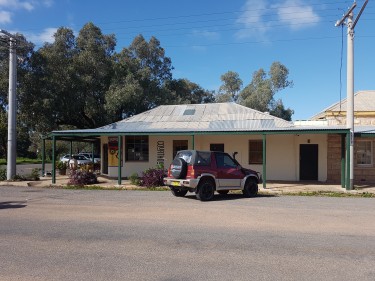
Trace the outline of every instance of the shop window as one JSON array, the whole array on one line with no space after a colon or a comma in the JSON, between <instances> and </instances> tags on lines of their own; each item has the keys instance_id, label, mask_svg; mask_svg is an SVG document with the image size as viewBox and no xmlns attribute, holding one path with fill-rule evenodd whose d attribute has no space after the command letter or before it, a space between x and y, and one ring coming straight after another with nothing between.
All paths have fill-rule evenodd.
<instances>
[{"instance_id":1,"label":"shop window","mask_svg":"<svg viewBox=\"0 0 375 281\"><path fill-rule=\"evenodd\" d=\"M364 141L360 141L356 142L355 146L356 148L356 164L359 166L372 166L373 164L373 154L372 141L366 140Z\"/></svg>"},{"instance_id":2,"label":"shop window","mask_svg":"<svg viewBox=\"0 0 375 281\"><path fill-rule=\"evenodd\" d=\"M126 136L126 161L148 161L149 159L149 137L147 136Z\"/></svg>"},{"instance_id":3,"label":"shop window","mask_svg":"<svg viewBox=\"0 0 375 281\"><path fill-rule=\"evenodd\" d=\"M224 144L210 144L210 151L215 151L224 152Z\"/></svg>"},{"instance_id":4,"label":"shop window","mask_svg":"<svg viewBox=\"0 0 375 281\"><path fill-rule=\"evenodd\" d=\"M173 154L172 158L173 160L178 151L183 150L187 150L188 148L188 140L173 140Z\"/></svg>"},{"instance_id":5,"label":"shop window","mask_svg":"<svg viewBox=\"0 0 375 281\"><path fill-rule=\"evenodd\" d=\"M249 164L262 164L263 162L263 144L262 140L250 140L249 143Z\"/></svg>"}]
</instances>

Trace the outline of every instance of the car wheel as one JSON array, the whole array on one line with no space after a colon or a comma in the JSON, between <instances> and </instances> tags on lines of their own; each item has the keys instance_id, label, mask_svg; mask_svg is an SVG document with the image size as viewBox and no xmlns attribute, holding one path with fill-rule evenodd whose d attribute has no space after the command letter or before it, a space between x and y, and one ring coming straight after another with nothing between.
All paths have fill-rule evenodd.
<instances>
[{"instance_id":1,"label":"car wheel","mask_svg":"<svg viewBox=\"0 0 375 281\"><path fill-rule=\"evenodd\" d=\"M257 195L258 191L258 186L255 180L251 179L248 179L245 184L243 191L242 191L244 196L249 198L251 197L255 197Z\"/></svg>"},{"instance_id":2,"label":"car wheel","mask_svg":"<svg viewBox=\"0 0 375 281\"><path fill-rule=\"evenodd\" d=\"M188 190L184 189L180 189L172 187L170 187L172 194L177 197L183 197L187 194Z\"/></svg>"},{"instance_id":3,"label":"car wheel","mask_svg":"<svg viewBox=\"0 0 375 281\"><path fill-rule=\"evenodd\" d=\"M204 179L200 182L198 190L196 194L197 199L201 200L202 201L208 201L212 200L214 196L215 186L214 182L212 180L208 179Z\"/></svg>"},{"instance_id":4,"label":"car wheel","mask_svg":"<svg viewBox=\"0 0 375 281\"><path fill-rule=\"evenodd\" d=\"M220 195L227 195L229 192L229 190L221 190L217 191Z\"/></svg>"}]
</instances>

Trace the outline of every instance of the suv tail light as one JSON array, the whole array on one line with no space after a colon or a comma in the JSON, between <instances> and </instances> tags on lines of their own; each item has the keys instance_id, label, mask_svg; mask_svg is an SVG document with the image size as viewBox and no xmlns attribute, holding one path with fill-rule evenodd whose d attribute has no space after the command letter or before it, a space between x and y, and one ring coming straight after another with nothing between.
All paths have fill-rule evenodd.
<instances>
[{"instance_id":1,"label":"suv tail light","mask_svg":"<svg viewBox=\"0 0 375 281\"><path fill-rule=\"evenodd\" d=\"M187 172L187 176L185 177L190 178L195 178L195 172L193 166L190 166L189 164Z\"/></svg>"}]
</instances>

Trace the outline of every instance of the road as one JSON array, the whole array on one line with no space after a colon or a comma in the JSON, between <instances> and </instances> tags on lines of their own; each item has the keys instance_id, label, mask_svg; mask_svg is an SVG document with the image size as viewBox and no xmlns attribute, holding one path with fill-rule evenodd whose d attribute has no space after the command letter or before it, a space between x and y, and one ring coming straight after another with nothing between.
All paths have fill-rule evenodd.
<instances>
[{"instance_id":1,"label":"road","mask_svg":"<svg viewBox=\"0 0 375 281\"><path fill-rule=\"evenodd\" d=\"M158 280L162 281L183 280L341 280L375 280L375 201L371 198L276 197L268 196L246 199L239 195L217 196L213 202L200 202L193 197L179 198L173 197L170 192L150 191L96 191L28 188L14 187L0 187L0 280Z\"/></svg>"}]
</instances>

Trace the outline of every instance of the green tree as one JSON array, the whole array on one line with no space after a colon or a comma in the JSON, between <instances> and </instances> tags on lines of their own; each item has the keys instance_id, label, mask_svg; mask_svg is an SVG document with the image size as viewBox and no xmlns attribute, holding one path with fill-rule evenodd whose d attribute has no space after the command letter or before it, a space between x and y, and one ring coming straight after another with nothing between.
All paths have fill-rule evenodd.
<instances>
[{"instance_id":1,"label":"green tree","mask_svg":"<svg viewBox=\"0 0 375 281\"><path fill-rule=\"evenodd\" d=\"M273 115L290 121L294 110L289 109L285 109L281 99L275 101L274 97L276 93L288 87L293 87L293 82L288 80L289 70L279 62L274 62L271 66L270 70L268 74L262 69L257 70L259 71L254 72L251 83L248 85L240 92L238 101L242 105L264 112L269 112Z\"/></svg>"},{"instance_id":2,"label":"green tree","mask_svg":"<svg viewBox=\"0 0 375 281\"><path fill-rule=\"evenodd\" d=\"M163 89L163 85L172 79L172 70L171 59L165 56L165 51L160 45L159 40L152 36L148 43L142 35L138 35L128 48L124 48L115 58L114 75L109 89L106 96L106 108L114 117L115 121L125 117L140 113L159 105L164 104L167 98L167 94Z\"/></svg>"},{"instance_id":3,"label":"green tree","mask_svg":"<svg viewBox=\"0 0 375 281\"><path fill-rule=\"evenodd\" d=\"M71 128L91 128L106 124L106 112L104 108L105 94L110 84L112 75L112 55L115 45L114 35L103 35L98 27L89 22L81 30L77 38L75 38L73 31L67 28L59 28L55 34L53 43L47 43L30 57L30 68L21 97L22 112L30 123L32 129L41 132L47 132L67 125Z\"/></svg>"},{"instance_id":4,"label":"green tree","mask_svg":"<svg viewBox=\"0 0 375 281\"><path fill-rule=\"evenodd\" d=\"M243 82L240 78L238 73L232 71L228 71L228 72L222 75L221 76L221 81L224 83L220 86L219 90L219 94L217 97L217 102L228 102L232 101L236 102L238 98L238 94L241 89Z\"/></svg>"},{"instance_id":5,"label":"green tree","mask_svg":"<svg viewBox=\"0 0 375 281\"><path fill-rule=\"evenodd\" d=\"M104 108L105 102L105 95L110 85L112 77L112 57L116 43L114 34L108 35L103 35L100 29L90 22L81 29L77 38L77 56L74 57L74 64L78 77L78 86L76 99L79 103L78 117L83 121L81 128L89 128L101 126L107 123L106 113Z\"/></svg>"},{"instance_id":6,"label":"green tree","mask_svg":"<svg viewBox=\"0 0 375 281\"><path fill-rule=\"evenodd\" d=\"M187 79L174 79L166 83L165 88L165 92L169 93L166 100L166 104L194 104L209 103L214 101L215 99L213 92L204 89L197 84L192 82Z\"/></svg>"}]
</instances>

